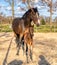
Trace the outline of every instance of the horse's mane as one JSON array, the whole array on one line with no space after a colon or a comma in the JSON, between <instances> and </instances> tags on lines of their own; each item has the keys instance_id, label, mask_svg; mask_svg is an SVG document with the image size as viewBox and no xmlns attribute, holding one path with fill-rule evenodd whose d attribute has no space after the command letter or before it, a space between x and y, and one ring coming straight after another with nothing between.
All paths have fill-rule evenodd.
<instances>
[{"instance_id":1,"label":"horse's mane","mask_svg":"<svg viewBox=\"0 0 57 65\"><path fill-rule=\"evenodd\" d=\"M26 17L24 18L26 18L32 10L31 9L33 9L33 10L35 13L38 12L37 7L36 8L32 8L28 10L29 11L26 11L22 18Z\"/></svg>"}]
</instances>

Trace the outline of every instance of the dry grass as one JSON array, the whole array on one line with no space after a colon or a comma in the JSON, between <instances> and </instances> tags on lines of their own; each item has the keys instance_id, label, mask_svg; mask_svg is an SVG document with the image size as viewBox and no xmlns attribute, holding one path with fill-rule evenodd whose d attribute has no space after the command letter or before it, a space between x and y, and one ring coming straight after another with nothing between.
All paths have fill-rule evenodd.
<instances>
[{"instance_id":1,"label":"dry grass","mask_svg":"<svg viewBox=\"0 0 57 65\"><path fill-rule=\"evenodd\" d=\"M0 65L53 65L57 65L57 33L35 33L34 36L34 43L33 56L33 62L31 62L28 64L26 62L26 58L25 53L23 57L23 52L21 48L20 53L20 54L18 57L16 54L17 50L16 49L16 45L14 39L13 40L11 46L10 43L11 38L13 35L13 33L0 33ZM9 47L10 44L10 49ZM6 61L6 64L5 63Z\"/></svg>"}]
</instances>

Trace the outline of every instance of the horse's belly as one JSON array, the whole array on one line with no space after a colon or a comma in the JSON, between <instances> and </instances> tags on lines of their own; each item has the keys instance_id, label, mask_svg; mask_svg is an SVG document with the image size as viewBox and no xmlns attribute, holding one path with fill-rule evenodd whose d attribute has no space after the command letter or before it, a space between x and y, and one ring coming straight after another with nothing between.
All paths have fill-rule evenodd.
<instances>
[{"instance_id":1,"label":"horse's belly","mask_svg":"<svg viewBox=\"0 0 57 65\"><path fill-rule=\"evenodd\" d=\"M24 32L24 28L21 24L13 28L13 30L16 34L20 34Z\"/></svg>"},{"instance_id":2,"label":"horse's belly","mask_svg":"<svg viewBox=\"0 0 57 65\"><path fill-rule=\"evenodd\" d=\"M21 25L18 26L18 31L19 33L23 33L24 31L24 27Z\"/></svg>"}]
</instances>

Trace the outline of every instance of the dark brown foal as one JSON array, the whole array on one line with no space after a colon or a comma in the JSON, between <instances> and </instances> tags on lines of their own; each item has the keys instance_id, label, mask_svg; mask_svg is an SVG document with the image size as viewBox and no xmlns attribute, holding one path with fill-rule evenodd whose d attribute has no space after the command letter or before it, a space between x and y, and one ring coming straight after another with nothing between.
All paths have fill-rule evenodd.
<instances>
[{"instance_id":1,"label":"dark brown foal","mask_svg":"<svg viewBox=\"0 0 57 65\"><path fill-rule=\"evenodd\" d=\"M30 59L33 60L32 56L33 48L33 30L34 32L33 27L29 27L31 28L26 28L25 32L24 33L24 42L26 45L26 53L27 63L28 61L29 63L28 58L30 55Z\"/></svg>"}]
</instances>

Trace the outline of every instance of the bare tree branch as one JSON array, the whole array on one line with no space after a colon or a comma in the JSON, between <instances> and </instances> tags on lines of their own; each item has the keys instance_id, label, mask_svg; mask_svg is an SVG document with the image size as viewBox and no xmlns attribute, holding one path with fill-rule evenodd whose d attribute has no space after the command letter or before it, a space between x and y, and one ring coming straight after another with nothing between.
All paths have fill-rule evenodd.
<instances>
[{"instance_id":1,"label":"bare tree branch","mask_svg":"<svg viewBox=\"0 0 57 65\"><path fill-rule=\"evenodd\" d=\"M7 2L11 5L12 1L11 3L11 0L4 0Z\"/></svg>"},{"instance_id":2,"label":"bare tree branch","mask_svg":"<svg viewBox=\"0 0 57 65\"><path fill-rule=\"evenodd\" d=\"M47 6L48 6L50 10L49 9L50 15L50 26L52 22L52 19L53 11L55 11L54 8L56 8L56 4L57 5L55 0L55 2L53 5L53 0L41 0L41 2L47 4Z\"/></svg>"},{"instance_id":3,"label":"bare tree branch","mask_svg":"<svg viewBox=\"0 0 57 65\"><path fill-rule=\"evenodd\" d=\"M14 0L6 0L4 1L8 2L11 7L12 11L12 18L14 18Z\"/></svg>"}]
</instances>

